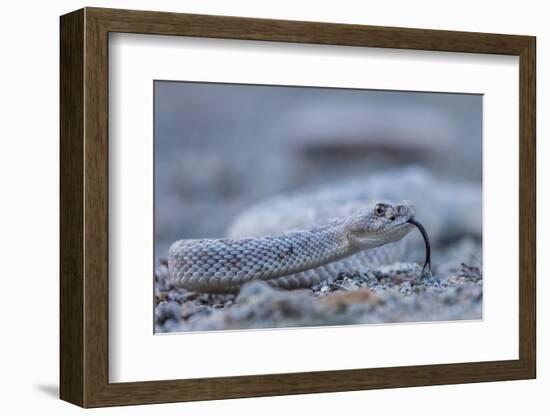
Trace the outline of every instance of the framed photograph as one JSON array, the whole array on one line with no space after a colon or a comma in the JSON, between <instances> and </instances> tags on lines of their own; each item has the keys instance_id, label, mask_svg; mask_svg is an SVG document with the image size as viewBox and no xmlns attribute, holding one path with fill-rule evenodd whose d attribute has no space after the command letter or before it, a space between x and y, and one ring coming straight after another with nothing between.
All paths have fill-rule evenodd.
<instances>
[{"instance_id":1,"label":"framed photograph","mask_svg":"<svg viewBox=\"0 0 550 416\"><path fill-rule=\"evenodd\" d=\"M61 17L61 217L60 398L87 408L91 407L525 379L536 377L535 202L535 37L92 8L84 8Z\"/></svg>"}]
</instances>

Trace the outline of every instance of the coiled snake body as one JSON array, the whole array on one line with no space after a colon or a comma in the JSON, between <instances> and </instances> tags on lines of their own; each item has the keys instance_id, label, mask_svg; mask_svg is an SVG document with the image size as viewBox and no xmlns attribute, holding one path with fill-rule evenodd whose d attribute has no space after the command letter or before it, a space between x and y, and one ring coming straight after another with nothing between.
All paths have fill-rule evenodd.
<instances>
[{"instance_id":1,"label":"coiled snake body","mask_svg":"<svg viewBox=\"0 0 550 416\"><path fill-rule=\"evenodd\" d=\"M438 238L457 230L480 232L480 226L475 220L473 225L455 219L446 221L442 214L453 215L480 202L480 188L469 186L459 187L437 182L422 171L407 171L397 176L399 182L392 183L392 178L378 176L372 179L396 186L378 188L368 181L349 186L349 194L339 192L325 200L322 193L273 200L254 208L254 214L245 213L238 219L230 230L228 239L179 240L172 245L169 251L170 284L196 291L218 293L237 292L242 285L252 280L263 280L274 286L289 289L308 287L343 271L352 272L399 260L412 245L403 239L415 226L419 226L426 241L425 231L415 220L415 210L409 202L393 203L387 201L387 197L424 194L418 199L431 236ZM361 190L376 189L367 196ZM446 192L450 200L448 204L441 194ZM288 212L283 221L277 215ZM437 191L437 198L430 196L433 189ZM451 208L451 204L458 205L459 212ZM254 229L260 234L252 237ZM377 203L368 202L377 197Z\"/></svg>"}]
</instances>

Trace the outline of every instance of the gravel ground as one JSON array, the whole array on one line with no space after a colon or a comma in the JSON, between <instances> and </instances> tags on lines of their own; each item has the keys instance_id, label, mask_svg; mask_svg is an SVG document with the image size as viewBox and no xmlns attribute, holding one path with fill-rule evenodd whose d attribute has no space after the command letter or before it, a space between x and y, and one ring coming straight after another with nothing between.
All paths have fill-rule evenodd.
<instances>
[{"instance_id":1,"label":"gravel ground","mask_svg":"<svg viewBox=\"0 0 550 416\"><path fill-rule=\"evenodd\" d=\"M194 292L166 285L167 269L166 261L162 261L155 274L155 310L156 332L170 332L231 330L255 328L300 327L334 325L440 321L481 319L483 284L481 258L481 242L466 238L434 251L432 256L433 272L423 275L420 264L410 262L388 265L368 271L343 273L333 279L323 281L310 289L288 291L275 289L264 282L250 282L243 287L238 295L213 295Z\"/></svg>"}]
</instances>

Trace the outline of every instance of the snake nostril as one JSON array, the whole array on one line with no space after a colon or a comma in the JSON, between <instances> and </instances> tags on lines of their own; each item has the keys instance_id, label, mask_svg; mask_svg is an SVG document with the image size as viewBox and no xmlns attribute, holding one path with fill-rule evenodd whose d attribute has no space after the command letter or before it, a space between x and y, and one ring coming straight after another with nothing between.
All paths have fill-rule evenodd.
<instances>
[{"instance_id":1,"label":"snake nostril","mask_svg":"<svg viewBox=\"0 0 550 416\"><path fill-rule=\"evenodd\" d=\"M395 216L391 216L390 219L391 221L395 221Z\"/></svg>"}]
</instances>

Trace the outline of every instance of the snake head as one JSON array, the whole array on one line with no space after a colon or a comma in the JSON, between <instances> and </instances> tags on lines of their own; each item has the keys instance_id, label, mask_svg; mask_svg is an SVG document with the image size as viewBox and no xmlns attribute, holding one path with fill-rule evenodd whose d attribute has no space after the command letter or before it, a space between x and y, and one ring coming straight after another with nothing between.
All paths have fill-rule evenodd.
<instances>
[{"instance_id":1,"label":"snake head","mask_svg":"<svg viewBox=\"0 0 550 416\"><path fill-rule=\"evenodd\" d=\"M414 219L415 210L411 204L405 201L396 204L384 202L380 202L349 219L346 224L347 237L350 243L358 249L369 249L400 240L411 231L415 226L408 221Z\"/></svg>"}]
</instances>

